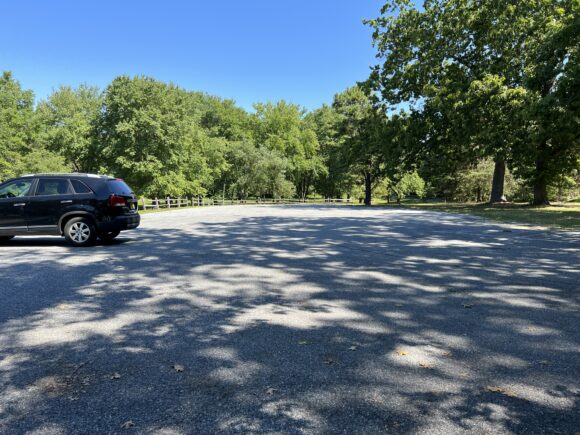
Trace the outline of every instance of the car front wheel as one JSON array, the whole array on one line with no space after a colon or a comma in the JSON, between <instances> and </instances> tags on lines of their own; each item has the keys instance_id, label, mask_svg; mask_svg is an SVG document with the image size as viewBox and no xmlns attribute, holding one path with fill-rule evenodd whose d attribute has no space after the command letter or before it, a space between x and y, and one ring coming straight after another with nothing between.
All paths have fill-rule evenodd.
<instances>
[{"instance_id":1,"label":"car front wheel","mask_svg":"<svg viewBox=\"0 0 580 435\"><path fill-rule=\"evenodd\" d=\"M96 238L96 230L94 225L90 220L80 217L69 219L64 228L64 235L66 239L71 245L80 247L92 245Z\"/></svg>"}]
</instances>

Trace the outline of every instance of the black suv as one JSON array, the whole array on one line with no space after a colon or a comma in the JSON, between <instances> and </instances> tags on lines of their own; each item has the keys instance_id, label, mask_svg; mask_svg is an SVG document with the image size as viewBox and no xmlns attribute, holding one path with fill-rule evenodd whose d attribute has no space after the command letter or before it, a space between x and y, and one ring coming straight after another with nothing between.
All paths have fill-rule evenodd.
<instances>
[{"instance_id":1,"label":"black suv","mask_svg":"<svg viewBox=\"0 0 580 435\"><path fill-rule=\"evenodd\" d=\"M103 241L113 240L121 231L137 228L141 220L137 210L137 197L123 180L108 176L72 173L74 174L34 174L12 179L0 184L0 242L8 240L17 235L63 235L69 243L75 246L84 246L92 244L98 236Z\"/></svg>"}]
</instances>

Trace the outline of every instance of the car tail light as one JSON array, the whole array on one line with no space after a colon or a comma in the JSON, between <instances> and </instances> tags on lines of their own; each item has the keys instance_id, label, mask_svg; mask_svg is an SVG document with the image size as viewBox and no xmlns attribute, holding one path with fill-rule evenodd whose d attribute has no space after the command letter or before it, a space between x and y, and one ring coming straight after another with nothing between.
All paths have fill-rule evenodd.
<instances>
[{"instance_id":1,"label":"car tail light","mask_svg":"<svg viewBox=\"0 0 580 435\"><path fill-rule=\"evenodd\" d=\"M126 206L126 201L124 197L115 195L111 195L109 198L109 204L108 202L109 207L121 207Z\"/></svg>"}]
</instances>

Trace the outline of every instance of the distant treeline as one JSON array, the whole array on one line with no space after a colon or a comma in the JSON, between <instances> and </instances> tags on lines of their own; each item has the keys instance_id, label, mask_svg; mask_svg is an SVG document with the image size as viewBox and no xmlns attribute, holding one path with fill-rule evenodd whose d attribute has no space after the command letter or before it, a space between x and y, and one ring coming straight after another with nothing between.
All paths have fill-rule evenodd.
<instances>
[{"instance_id":1,"label":"distant treeline","mask_svg":"<svg viewBox=\"0 0 580 435\"><path fill-rule=\"evenodd\" d=\"M420 10L403 0L391 0L385 6L380 17L367 23L372 26L380 63L371 70L370 78L336 95L331 105L310 111L284 101L255 104L252 114L236 106L234 102L144 77L117 76L104 90L85 85L76 88L62 86L45 100L36 102L31 91L24 90L8 71L0 77L0 180L26 172L72 171L108 173L124 178L140 194L149 197L207 195L242 199L248 197L359 197L369 204L373 195L399 199L411 193L455 200L499 201L503 197L543 204L551 197L561 198L577 188L580 153L580 69L578 59L580 47L580 5L579 1L494 0L431 0Z\"/></svg>"}]
</instances>

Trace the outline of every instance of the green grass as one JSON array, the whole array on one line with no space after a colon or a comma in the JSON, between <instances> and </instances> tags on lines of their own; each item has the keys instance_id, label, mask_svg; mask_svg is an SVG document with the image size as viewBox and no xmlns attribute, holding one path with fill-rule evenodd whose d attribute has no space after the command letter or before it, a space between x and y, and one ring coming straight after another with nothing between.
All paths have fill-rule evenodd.
<instances>
[{"instance_id":1,"label":"green grass","mask_svg":"<svg viewBox=\"0 0 580 435\"><path fill-rule=\"evenodd\" d=\"M446 203L438 202L434 203L424 202L407 201L400 205L388 205L388 206L439 211L454 213L460 213L474 215L500 222L524 224L536 226L576 230L580 229L580 204L576 203L565 203L548 206L538 207L530 206L526 204L511 204L499 205L479 204L457 203Z\"/></svg>"}]
</instances>

